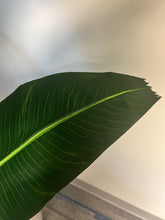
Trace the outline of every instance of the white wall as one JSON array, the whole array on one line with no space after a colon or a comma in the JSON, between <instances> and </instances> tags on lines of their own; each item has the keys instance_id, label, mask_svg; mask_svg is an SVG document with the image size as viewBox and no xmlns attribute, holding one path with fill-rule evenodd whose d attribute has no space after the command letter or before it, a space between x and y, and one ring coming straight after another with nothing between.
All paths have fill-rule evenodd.
<instances>
[{"instance_id":1,"label":"white wall","mask_svg":"<svg viewBox=\"0 0 165 220\"><path fill-rule=\"evenodd\" d=\"M160 217L165 218L165 211L164 207L165 201L165 162L164 158L165 152L165 140L164 136L165 126L165 119L164 115L165 109L165 91L164 87L165 81L164 59L165 55L165 1L159 0L87 0L71 0L67 1L55 0L39 0L35 1L15 0L0 0L0 97L3 98L11 92L21 83L44 75L62 71L110 71L121 72L145 78L150 82L154 89L163 97L142 119L114 144L89 168L84 173L79 176L79 178L100 188L112 194Z\"/></svg>"}]
</instances>

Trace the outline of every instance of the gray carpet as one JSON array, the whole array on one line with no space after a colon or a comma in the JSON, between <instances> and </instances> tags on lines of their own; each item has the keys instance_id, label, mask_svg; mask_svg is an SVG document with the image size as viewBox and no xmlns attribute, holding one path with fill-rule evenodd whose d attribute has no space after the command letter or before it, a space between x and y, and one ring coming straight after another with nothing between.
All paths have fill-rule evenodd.
<instances>
[{"instance_id":1,"label":"gray carpet","mask_svg":"<svg viewBox=\"0 0 165 220\"><path fill-rule=\"evenodd\" d=\"M43 220L143 220L140 218L136 217L133 215L99 198L94 195L79 188L71 184L70 184L66 187L53 198L44 208L42 212L43 216Z\"/></svg>"},{"instance_id":2,"label":"gray carpet","mask_svg":"<svg viewBox=\"0 0 165 220\"><path fill-rule=\"evenodd\" d=\"M86 206L81 203L75 201L69 197L61 193L58 193L53 200L53 203L55 204L51 204L43 210L43 220L113 220L108 217L92 209L87 206Z\"/></svg>"}]
</instances>

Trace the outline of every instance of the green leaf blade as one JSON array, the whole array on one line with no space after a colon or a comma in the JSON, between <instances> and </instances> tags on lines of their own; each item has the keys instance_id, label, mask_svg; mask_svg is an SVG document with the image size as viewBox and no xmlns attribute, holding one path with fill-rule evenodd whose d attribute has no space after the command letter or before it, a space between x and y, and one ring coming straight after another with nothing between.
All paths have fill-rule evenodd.
<instances>
[{"instance_id":1,"label":"green leaf blade","mask_svg":"<svg viewBox=\"0 0 165 220\"><path fill-rule=\"evenodd\" d=\"M45 203L58 191L78 175L86 168L104 151L132 126L159 98L146 84L143 79L120 74L110 73L63 73L54 75L30 82L20 87L6 99L0 103L0 159L0 217L5 220L12 219L27 219L40 210ZM15 208L13 204L17 204Z\"/></svg>"}]
</instances>

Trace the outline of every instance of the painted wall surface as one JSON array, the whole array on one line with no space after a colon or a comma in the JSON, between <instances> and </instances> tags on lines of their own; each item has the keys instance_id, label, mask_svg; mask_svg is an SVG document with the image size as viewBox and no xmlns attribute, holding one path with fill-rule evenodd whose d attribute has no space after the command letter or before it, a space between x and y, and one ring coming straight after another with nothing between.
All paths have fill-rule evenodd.
<instances>
[{"instance_id":1,"label":"painted wall surface","mask_svg":"<svg viewBox=\"0 0 165 220\"><path fill-rule=\"evenodd\" d=\"M164 207L165 201L165 162L164 158L165 152L165 119L164 115L165 109L165 36L165 1L159 0L90 0L86 1L82 0L71 0L67 1L51 0L46 1L42 0L33 1L17 0L0 0L0 98L3 99L22 83L36 78L57 72L66 71L112 71L125 73L147 79L162 98L149 112L115 143L89 168L84 173L79 176L79 178L108 192L134 205L161 217L165 218L165 211Z\"/></svg>"}]
</instances>

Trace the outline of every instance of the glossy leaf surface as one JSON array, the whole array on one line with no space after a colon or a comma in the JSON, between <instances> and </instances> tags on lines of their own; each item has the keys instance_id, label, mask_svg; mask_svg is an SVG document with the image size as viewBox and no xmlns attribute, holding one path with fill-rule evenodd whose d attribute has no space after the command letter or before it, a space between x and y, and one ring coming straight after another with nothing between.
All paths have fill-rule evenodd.
<instances>
[{"instance_id":1,"label":"glossy leaf surface","mask_svg":"<svg viewBox=\"0 0 165 220\"><path fill-rule=\"evenodd\" d=\"M0 103L0 220L24 220L28 219L38 212L55 194L78 175L86 168L103 152L135 123L159 98L147 85L143 79L121 74L111 73L62 73L49 76L29 82L21 86L13 93Z\"/></svg>"}]
</instances>

